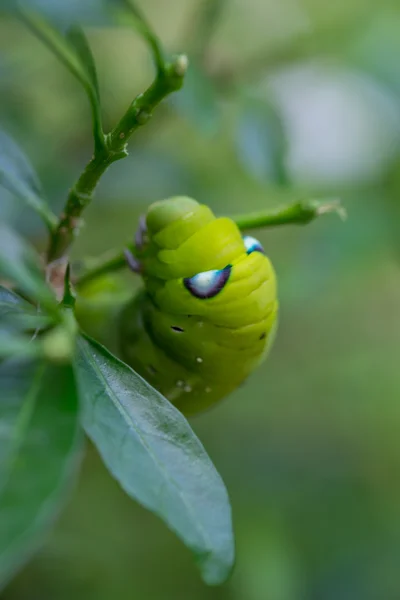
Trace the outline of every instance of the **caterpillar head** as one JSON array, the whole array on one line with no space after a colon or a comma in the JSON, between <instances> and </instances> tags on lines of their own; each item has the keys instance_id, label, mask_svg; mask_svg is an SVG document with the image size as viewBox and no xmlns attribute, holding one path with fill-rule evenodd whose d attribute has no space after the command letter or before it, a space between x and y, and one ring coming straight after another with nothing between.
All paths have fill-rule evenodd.
<instances>
[{"instance_id":1,"label":"caterpillar head","mask_svg":"<svg viewBox=\"0 0 400 600\"><path fill-rule=\"evenodd\" d=\"M148 292L157 307L171 314L197 316L222 326L240 325L262 320L275 304L276 289L273 269L259 242L251 236L243 236L234 221L225 217L217 218L209 208L188 197L177 197L157 202L150 206L139 239L138 255L141 265L141 270Z\"/></svg>"}]
</instances>

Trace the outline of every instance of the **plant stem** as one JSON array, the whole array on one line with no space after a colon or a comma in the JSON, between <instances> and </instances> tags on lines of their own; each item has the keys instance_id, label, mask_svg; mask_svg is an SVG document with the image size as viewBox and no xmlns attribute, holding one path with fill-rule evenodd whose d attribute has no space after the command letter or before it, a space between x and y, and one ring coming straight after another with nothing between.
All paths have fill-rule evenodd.
<instances>
[{"instance_id":1,"label":"plant stem","mask_svg":"<svg viewBox=\"0 0 400 600\"><path fill-rule=\"evenodd\" d=\"M186 55L179 55L173 62L164 66L163 70L158 70L156 78L147 90L136 97L117 125L106 137L105 147L96 152L71 190L57 228L51 237L47 258L49 263L63 256L68 249L80 226L80 218L83 211L90 202L96 187L102 175L112 163L128 155L126 147L129 137L149 120L155 107L169 94L181 88L188 64Z\"/></svg>"},{"instance_id":2,"label":"plant stem","mask_svg":"<svg viewBox=\"0 0 400 600\"><path fill-rule=\"evenodd\" d=\"M335 212L343 219L346 217L346 213L339 200L324 201L310 200L298 202L270 211L263 211L234 216L232 218L241 230L264 228L290 224L303 225L309 223L324 214ZM75 280L77 286L83 285L103 275L120 270L127 266L125 255L123 250L111 250L104 255L92 260L83 271ZM125 246L135 256L135 247L130 243Z\"/></svg>"},{"instance_id":3,"label":"plant stem","mask_svg":"<svg viewBox=\"0 0 400 600\"><path fill-rule=\"evenodd\" d=\"M241 230L245 230L282 225L294 224L299 225L308 224L319 216L326 213L335 212L343 219L346 217L346 213L339 200L322 201L316 200L306 200L283 206L271 211L263 211L234 216L233 219Z\"/></svg>"},{"instance_id":4,"label":"plant stem","mask_svg":"<svg viewBox=\"0 0 400 600\"><path fill-rule=\"evenodd\" d=\"M79 286L87 283L105 274L121 270L122 269L127 266L127 263L124 252L118 249L114 249L95 259L91 259L83 269L82 273L75 279L75 283ZM134 256L135 253L135 249L132 244L127 244L126 247Z\"/></svg>"},{"instance_id":5,"label":"plant stem","mask_svg":"<svg viewBox=\"0 0 400 600\"><path fill-rule=\"evenodd\" d=\"M153 56L153 60L157 70L160 73L165 69L165 58L163 50L159 41L141 10L136 5L132 0L122 0L122 3L130 13L134 20L135 27L139 30L150 46Z\"/></svg>"}]
</instances>

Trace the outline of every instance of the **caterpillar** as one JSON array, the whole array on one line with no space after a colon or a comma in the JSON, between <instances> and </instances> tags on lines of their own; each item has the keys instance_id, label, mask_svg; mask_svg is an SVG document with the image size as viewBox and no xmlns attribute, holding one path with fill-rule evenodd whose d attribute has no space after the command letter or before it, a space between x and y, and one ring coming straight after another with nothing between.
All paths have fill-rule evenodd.
<instances>
[{"instance_id":1,"label":"caterpillar","mask_svg":"<svg viewBox=\"0 0 400 600\"><path fill-rule=\"evenodd\" d=\"M198 412L216 403L237 388L266 357L271 346L277 326L278 304L275 272L260 243L252 236L243 236L234 221L226 217L217 218L207 206L187 197L176 197L153 203L141 220L135 238L135 256L127 252L126 256L131 269L143 276L143 288L123 310L120 319L120 354L124 360L186 415Z\"/></svg>"}]
</instances>

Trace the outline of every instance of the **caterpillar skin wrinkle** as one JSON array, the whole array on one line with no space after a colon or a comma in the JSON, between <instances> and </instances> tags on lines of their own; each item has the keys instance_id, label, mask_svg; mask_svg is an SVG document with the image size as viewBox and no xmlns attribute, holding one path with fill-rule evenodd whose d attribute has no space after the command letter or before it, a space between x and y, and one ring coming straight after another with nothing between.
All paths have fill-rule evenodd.
<instances>
[{"instance_id":1,"label":"caterpillar skin wrinkle","mask_svg":"<svg viewBox=\"0 0 400 600\"><path fill-rule=\"evenodd\" d=\"M260 243L252 236L243 236L234 221L228 218L216 218L208 207L186 197L176 197L152 204L135 237L137 252L127 260L143 277L144 288L124 310L120 320L121 357L184 413L190 415L211 406L237 388L266 357L274 337L277 324L278 307L275 272Z\"/></svg>"}]
</instances>

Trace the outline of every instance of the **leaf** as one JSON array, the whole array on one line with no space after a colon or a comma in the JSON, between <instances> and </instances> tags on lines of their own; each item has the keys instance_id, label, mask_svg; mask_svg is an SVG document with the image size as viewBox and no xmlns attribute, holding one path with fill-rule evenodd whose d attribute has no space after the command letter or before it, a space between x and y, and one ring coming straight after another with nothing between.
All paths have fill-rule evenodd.
<instances>
[{"instance_id":1,"label":"leaf","mask_svg":"<svg viewBox=\"0 0 400 600\"><path fill-rule=\"evenodd\" d=\"M105 146L105 138L103 130L96 71L93 57L84 34L77 26L69 27L69 37L61 30L38 12L21 8L18 12L18 16L25 24L53 53L60 61L81 84L87 95L92 113L94 142L96 150L101 151Z\"/></svg>"},{"instance_id":2,"label":"leaf","mask_svg":"<svg viewBox=\"0 0 400 600\"><path fill-rule=\"evenodd\" d=\"M49 317L38 312L38 309L10 290L0 285L0 327L5 324L19 330L30 330L45 327L51 323Z\"/></svg>"},{"instance_id":3,"label":"leaf","mask_svg":"<svg viewBox=\"0 0 400 600\"><path fill-rule=\"evenodd\" d=\"M73 23L77 22L95 25L103 25L110 21L107 5L107 0L74 0L36 0L19 0L19 3L14 0L2 0L1 6L2 10L7 10L8 12L15 13L21 8L28 10L37 11L58 25L67 28Z\"/></svg>"},{"instance_id":4,"label":"leaf","mask_svg":"<svg viewBox=\"0 0 400 600\"><path fill-rule=\"evenodd\" d=\"M204 134L210 136L215 134L218 130L220 126L220 108L218 102L218 95L212 83L201 68L194 62L190 59L190 65L186 75L184 84L181 90L169 97L168 100L178 113L187 118Z\"/></svg>"},{"instance_id":5,"label":"leaf","mask_svg":"<svg viewBox=\"0 0 400 600\"><path fill-rule=\"evenodd\" d=\"M89 45L86 37L82 29L76 25L71 27L67 33L67 38L71 45L75 50L77 55L79 58L81 63L85 68L88 77L99 101L100 97L99 87L95 62Z\"/></svg>"},{"instance_id":6,"label":"leaf","mask_svg":"<svg viewBox=\"0 0 400 600\"><path fill-rule=\"evenodd\" d=\"M30 192L39 197L42 195L42 190L40 182L37 175L32 166L24 154L15 142L4 132L0 130L0 166L1 170L10 172L14 175L16 179L20 179L20 184L21 188L24 187Z\"/></svg>"},{"instance_id":7,"label":"leaf","mask_svg":"<svg viewBox=\"0 0 400 600\"><path fill-rule=\"evenodd\" d=\"M20 10L17 15L59 59L67 68L84 86L91 85L86 71L74 49L60 30L47 20L38 12L27 10Z\"/></svg>"},{"instance_id":8,"label":"leaf","mask_svg":"<svg viewBox=\"0 0 400 600\"><path fill-rule=\"evenodd\" d=\"M19 198L39 214L49 228L53 228L57 223L57 218L51 211L47 204L42 198L43 193L37 175L28 160L11 137L0 130L0 185Z\"/></svg>"},{"instance_id":9,"label":"leaf","mask_svg":"<svg viewBox=\"0 0 400 600\"><path fill-rule=\"evenodd\" d=\"M15 572L24 564L41 540L44 534L54 520L65 499L67 487L77 469L82 443L78 420L77 399L71 367L54 366L42 362L26 363L8 361L0 366L0 387L2 391L0 409L0 589Z\"/></svg>"},{"instance_id":10,"label":"leaf","mask_svg":"<svg viewBox=\"0 0 400 600\"><path fill-rule=\"evenodd\" d=\"M88 435L96 445L106 465L127 493L165 521L168 525L194 553L205 581L210 584L219 584L227 578L231 570L234 558L234 547L229 500L224 484L200 442L181 413L129 367L115 357L96 342L85 337L80 337L78 344L75 369L81 403L83 424Z\"/></svg>"},{"instance_id":11,"label":"leaf","mask_svg":"<svg viewBox=\"0 0 400 600\"><path fill-rule=\"evenodd\" d=\"M43 308L54 314L57 312L57 302L52 292L45 282L40 266L40 261L39 257L33 249L21 238L12 230L0 223L0 278L11 281L17 284L19 288L31 298L41 304Z\"/></svg>"},{"instance_id":12,"label":"leaf","mask_svg":"<svg viewBox=\"0 0 400 600\"><path fill-rule=\"evenodd\" d=\"M285 134L281 120L275 108L266 101L259 101L253 98L244 101L238 121L236 135L236 148L238 157L245 170L253 177L263 182L270 181L284 185L287 181L285 165L285 157L286 147Z\"/></svg>"},{"instance_id":13,"label":"leaf","mask_svg":"<svg viewBox=\"0 0 400 600\"><path fill-rule=\"evenodd\" d=\"M36 344L30 344L30 339L27 337L6 328L0 326L0 361L6 358L21 356L22 357L38 357L40 350Z\"/></svg>"},{"instance_id":14,"label":"leaf","mask_svg":"<svg viewBox=\"0 0 400 600\"><path fill-rule=\"evenodd\" d=\"M378 83L383 84L391 89L398 97L400 94L400 69L397 57L400 50L400 41L399 37L400 25L400 18L397 10L388 10L383 12L377 18L371 19L367 26L360 29L355 36L351 36L346 50L347 58L355 64L356 68L378 80Z\"/></svg>"}]
</instances>

